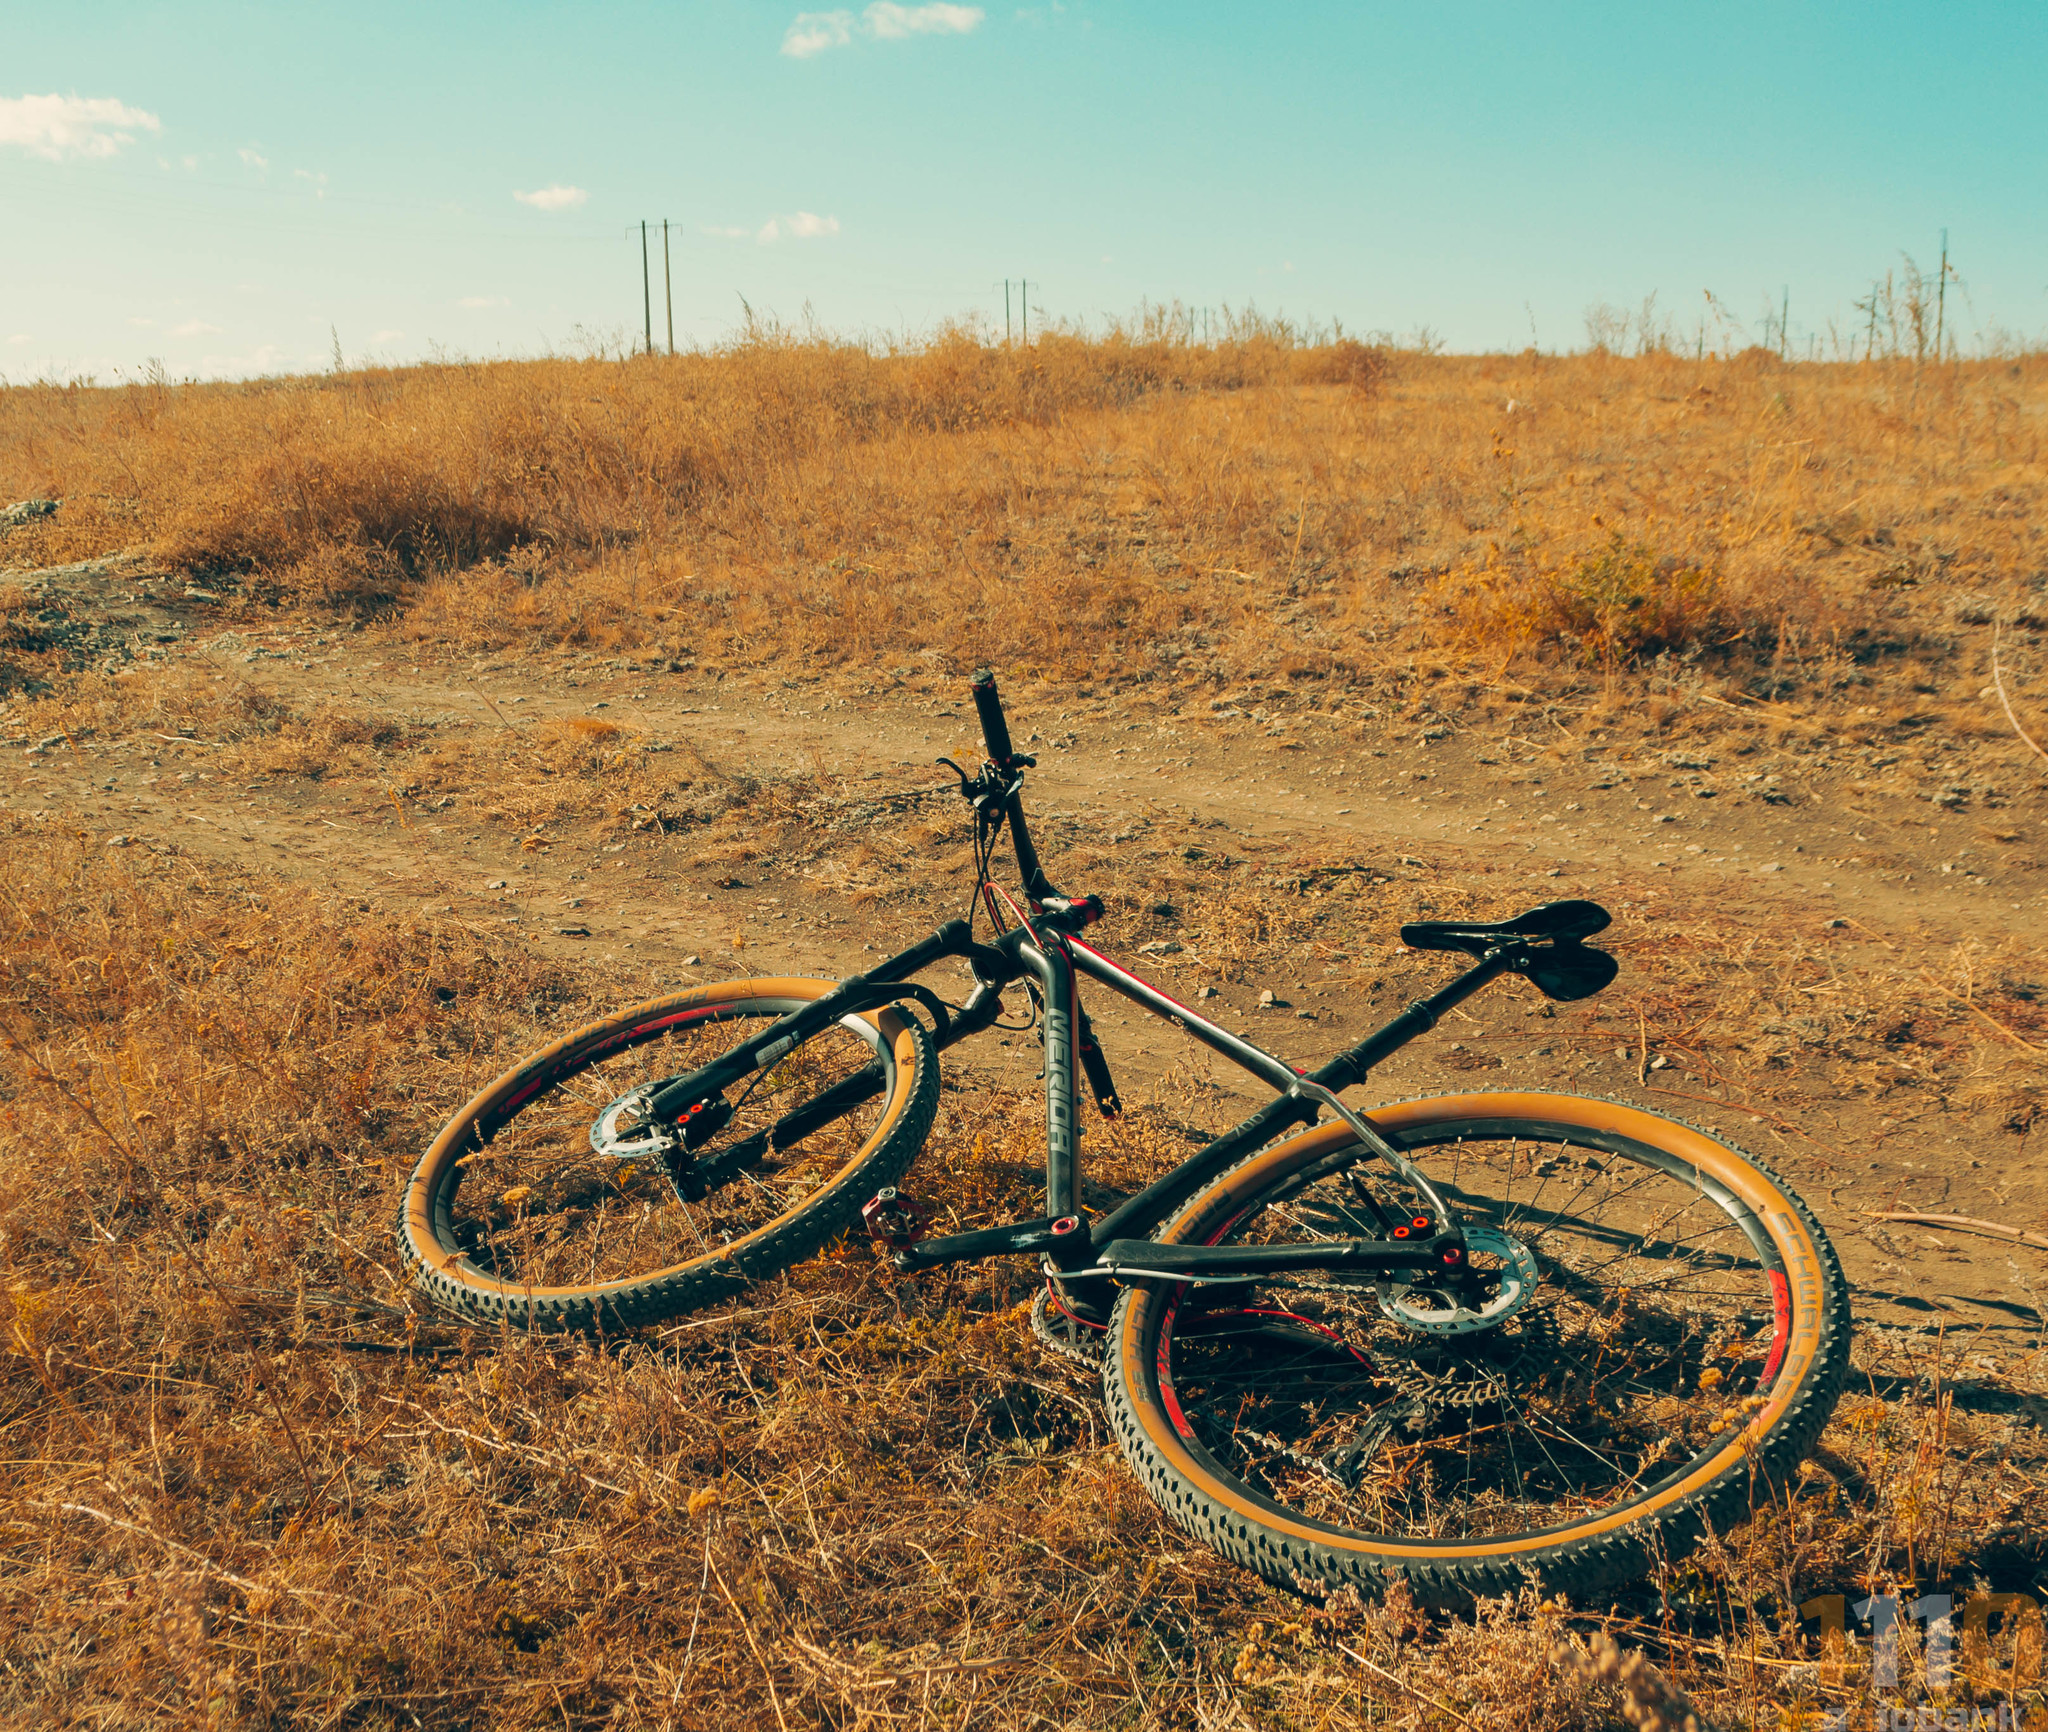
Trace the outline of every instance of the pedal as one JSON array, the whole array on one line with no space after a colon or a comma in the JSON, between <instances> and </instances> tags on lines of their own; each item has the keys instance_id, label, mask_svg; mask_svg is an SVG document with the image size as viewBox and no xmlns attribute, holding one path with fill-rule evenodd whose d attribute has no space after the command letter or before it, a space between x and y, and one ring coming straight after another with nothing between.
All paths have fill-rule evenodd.
<instances>
[{"instance_id":1,"label":"pedal","mask_svg":"<svg viewBox=\"0 0 2048 1732\"><path fill-rule=\"evenodd\" d=\"M871 1237L892 1251L904 1251L926 1236L932 1210L927 1206L892 1186L881 1189L862 1209L862 1218Z\"/></svg>"}]
</instances>

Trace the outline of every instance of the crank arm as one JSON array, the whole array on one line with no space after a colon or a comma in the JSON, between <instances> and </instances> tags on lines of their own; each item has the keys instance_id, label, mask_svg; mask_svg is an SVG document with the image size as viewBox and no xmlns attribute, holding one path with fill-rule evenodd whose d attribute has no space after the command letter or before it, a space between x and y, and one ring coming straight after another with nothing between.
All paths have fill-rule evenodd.
<instances>
[{"instance_id":1,"label":"crank arm","mask_svg":"<svg viewBox=\"0 0 2048 1732\"><path fill-rule=\"evenodd\" d=\"M891 1260L898 1270L915 1271L957 1262L1008 1254L1044 1253L1058 1263L1071 1251L1086 1261L1093 1249L1077 1217L1051 1217L925 1239L896 1250Z\"/></svg>"}]
</instances>

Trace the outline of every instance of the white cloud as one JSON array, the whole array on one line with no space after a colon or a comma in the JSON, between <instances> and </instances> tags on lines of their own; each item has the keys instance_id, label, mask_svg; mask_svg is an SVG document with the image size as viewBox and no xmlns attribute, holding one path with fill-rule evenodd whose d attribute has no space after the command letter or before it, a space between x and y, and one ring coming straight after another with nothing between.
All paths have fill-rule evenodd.
<instances>
[{"instance_id":1,"label":"white cloud","mask_svg":"<svg viewBox=\"0 0 2048 1732\"><path fill-rule=\"evenodd\" d=\"M792 58L807 58L850 43L856 33L877 40L900 40L919 35L969 34L985 19L983 8L943 2L907 6L894 0L873 0L856 19L850 9L799 13L786 30L780 52Z\"/></svg>"},{"instance_id":2,"label":"white cloud","mask_svg":"<svg viewBox=\"0 0 2048 1732\"><path fill-rule=\"evenodd\" d=\"M511 304L509 298L504 296L472 295L458 298L455 304L463 309L483 309L507 306Z\"/></svg>"},{"instance_id":3,"label":"white cloud","mask_svg":"<svg viewBox=\"0 0 2048 1732\"><path fill-rule=\"evenodd\" d=\"M906 6L890 0L875 0L863 13L865 31L879 39L890 40L921 34L966 34L982 23L985 14L980 7L941 3Z\"/></svg>"},{"instance_id":4,"label":"white cloud","mask_svg":"<svg viewBox=\"0 0 2048 1732\"><path fill-rule=\"evenodd\" d=\"M371 334L370 341L373 345L394 342L404 337L405 331L397 329L382 329Z\"/></svg>"},{"instance_id":5,"label":"white cloud","mask_svg":"<svg viewBox=\"0 0 2048 1732\"><path fill-rule=\"evenodd\" d=\"M178 337L187 338L220 333L219 327L195 318L171 328L171 334Z\"/></svg>"},{"instance_id":6,"label":"white cloud","mask_svg":"<svg viewBox=\"0 0 2048 1732\"><path fill-rule=\"evenodd\" d=\"M159 132L162 124L157 116L113 99L52 95L0 98L0 144L17 145L33 155L54 161L69 156L106 159L134 140L135 131Z\"/></svg>"},{"instance_id":7,"label":"white cloud","mask_svg":"<svg viewBox=\"0 0 2048 1732\"><path fill-rule=\"evenodd\" d=\"M792 58L808 58L833 47L844 46L852 39L853 15L844 10L823 13L801 12L787 28L780 52Z\"/></svg>"},{"instance_id":8,"label":"white cloud","mask_svg":"<svg viewBox=\"0 0 2048 1732\"><path fill-rule=\"evenodd\" d=\"M512 194L516 200L540 211L555 212L579 207L586 203L589 195L586 190L579 187L555 184L532 191L516 191Z\"/></svg>"},{"instance_id":9,"label":"white cloud","mask_svg":"<svg viewBox=\"0 0 2048 1732\"><path fill-rule=\"evenodd\" d=\"M26 333L17 333L10 336L7 340L10 345L24 345L33 341L32 336Z\"/></svg>"},{"instance_id":10,"label":"white cloud","mask_svg":"<svg viewBox=\"0 0 2048 1732\"><path fill-rule=\"evenodd\" d=\"M705 226L701 230L705 235L720 238L745 238L756 232L746 227L726 226Z\"/></svg>"},{"instance_id":11,"label":"white cloud","mask_svg":"<svg viewBox=\"0 0 2048 1732\"><path fill-rule=\"evenodd\" d=\"M252 148L243 147L238 150L238 157L245 165L258 170L267 170L270 160Z\"/></svg>"},{"instance_id":12,"label":"white cloud","mask_svg":"<svg viewBox=\"0 0 2048 1732\"><path fill-rule=\"evenodd\" d=\"M817 238L839 234L841 225L836 216L820 216L805 210L783 216L772 217L757 230L751 231L758 244L772 244L785 236L795 239ZM743 229L706 230L705 232L731 236L741 236L751 232Z\"/></svg>"}]
</instances>

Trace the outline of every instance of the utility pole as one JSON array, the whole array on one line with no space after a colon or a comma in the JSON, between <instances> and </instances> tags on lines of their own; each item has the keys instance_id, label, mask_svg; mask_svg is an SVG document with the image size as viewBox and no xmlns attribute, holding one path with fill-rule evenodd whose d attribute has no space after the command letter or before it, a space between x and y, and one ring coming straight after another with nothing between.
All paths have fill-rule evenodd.
<instances>
[{"instance_id":1,"label":"utility pole","mask_svg":"<svg viewBox=\"0 0 2048 1732\"><path fill-rule=\"evenodd\" d=\"M1006 278L1004 283L1005 303L1005 336L1006 346L1010 346L1014 340L1014 333L1011 302L1010 280Z\"/></svg>"},{"instance_id":2,"label":"utility pole","mask_svg":"<svg viewBox=\"0 0 2048 1732\"><path fill-rule=\"evenodd\" d=\"M1020 279L1019 291L1022 337L1024 345L1028 347L1028 280Z\"/></svg>"},{"instance_id":3,"label":"utility pole","mask_svg":"<svg viewBox=\"0 0 2048 1732\"><path fill-rule=\"evenodd\" d=\"M663 219L665 308L667 325L667 354L672 358L674 354L672 290L668 219Z\"/></svg>"},{"instance_id":4,"label":"utility pole","mask_svg":"<svg viewBox=\"0 0 2048 1732\"><path fill-rule=\"evenodd\" d=\"M643 220L640 224L643 247L643 304L645 335L644 352L651 354L651 277L650 273L647 223Z\"/></svg>"},{"instance_id":5,"label":"utility pole","mask_svg":"<svg viewBox=\"0 0 2048 1732\"><path fill-rule=\"evenodd\" d=\"M1789 285L1782 288L1780 327L1780 361L1787 359L1789 336Z\"/></svg>"},{"instance_id":6,"label":"utility pole","mask_svg":"<svg viewBox=\"0 0 2048 1732\"><path fill-rule=\"evenodd\" d=\"M1941 233L1941 250L1937 297L1937 329L1936 354L1937 364L1941 360L1942 352L1945 310L1945 288L1948 271L1948 232L1945 227Z\"/></svg>"}]
</instances>

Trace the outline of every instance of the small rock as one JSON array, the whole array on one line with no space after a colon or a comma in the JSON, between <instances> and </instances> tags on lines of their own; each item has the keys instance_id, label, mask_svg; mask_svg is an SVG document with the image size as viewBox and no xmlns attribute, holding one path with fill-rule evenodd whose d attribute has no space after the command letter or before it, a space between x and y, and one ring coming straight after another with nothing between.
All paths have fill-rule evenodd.
<instances>
[{"instance_id":1,"label":"small rock","mask_svg":"<svg viewBox=\"0 0 2048 1732\"><path fill-rule=\"evenodd\" d=\"M1317 1020L1317 1013L1311 1010L1304 1009L1295 1011L1295 1015L1298 1020L1304 1020L1313 1022Z\"/></svg>"},{"instance_id":2,"label":"small rock","mask_svg":"<svg viewBox=\"0 0 2048 1732\"><path fill-rule=\"evenodd\" d=\"M1208 985L1202 985L1196 989L1195 996L1199 999L1205 1000L1218 996L1217 989Z\"/></svg>"},{"instance_id":3,"label":"small rock","mask_svg":"<svg viewBox=\"0 0 2048 1732\"><path fill-rule=\"evenodd\" d=\"M0 510L0 526L13 527L44 517L52 515L57 511L59 502L53 499L39 498L16 502Z\"/></svg>"},{"instance_id":4,"label":"small rock","mask_svg":"<svg viewBox=\"0 0 2048 1732\"><path fill-rule=\"evenodd\" d=\"M1404 866L1426 869L1425 862L1419 859L1408 856L1400 856L1398 863Z\"/></svg>"},{"instance_id":5,"label":"small rock","mask_svg":"<svg viewBox=\"0 0 2048 1732\"><path fill-rule=\"evenodd\" d=\"M1825 924L1826 929L1845 929L1849 923L1845 918L1836 917L1828 920Z\"/></svg>"},{"instance_id":6,"label":"small rock","mask_svg":"<svg viewBox=\"0 0 2048 1732\"><path fill-rule=\"evenodd\" d=\"M488 881L484 887L488 890L501 890L507 888L507 882L503 879Z\"/></svg>"},{"instance_id":7,"label":"small rock","mask_svg":"<svg viewBox=\"0 0 2048 1732\"><path fill-rule=\"evenodd\" d=\"M1776 873L1783 869L1781 864L1773 862L1759 866L1758 871L1763 874Z\"/></svg>"},{"instance_id":8,"label":"small rock","mask_svg":"<svg viewBox=\"0 0 2048 1732\"><path fill-rule=\"evenodd\" d=\"M1263 989L1257 1001L1260 1008L1277 1009L1291 1008L1290 1002L1278 996L1270 989Z\"/></svg>"},{"instance_id":9,"label":"small rock","mask_svg":"<svg viewBox=\"0 0 2048 1732\"><path fill-rule=\"evenodd\" d=\"M1666 1055L1658 1054L1650 1060L1647 1068L1653 1072L1665 1070L1670 1067L1670 1060Z\"/></svg>"},{"instance_id":10,"label":"small rock","mask_svg":"<svg viewBox=\"0 0 2048 1732\"><path fill-rule=\"evenodd\" d=\"M107 841L107 846L116 848L129 846L131 842L131 836L123 834L110 837Z\"/></svg>"},{"instance_id":11,"label":"small rock","mask_svg":"<svg viewBox=\"0 0 2048 1732\"><path fill-rule=\"evenodd\" d=\"M685 966L696 966L701 964L701 956L693 953L685 956L682 960Z\"/></svg>"},{"instance_id":12,"label":"small rock","mask_svg":"<svg viewBox=\"0 0 2048 1732\"><path fill-rule=\"evenodd\" d=\"M1656 823L1663 824L1676 823L1675 815L1670 814L1657 814L1654 820Z\"/></svg>"}]
</instances>

